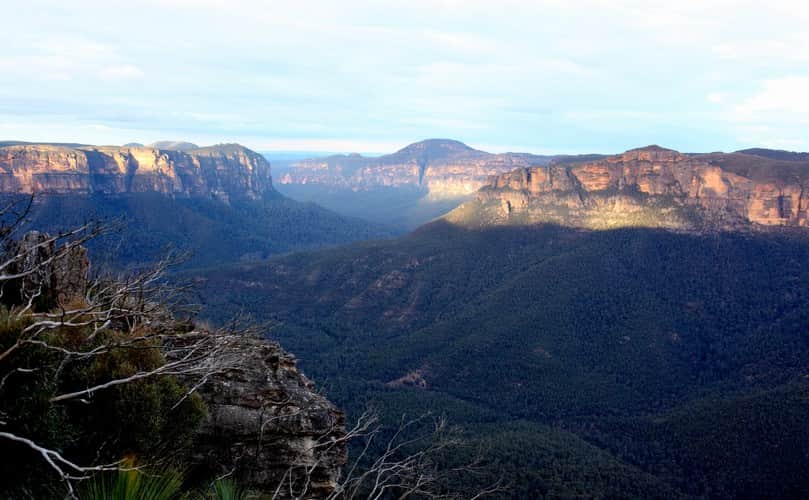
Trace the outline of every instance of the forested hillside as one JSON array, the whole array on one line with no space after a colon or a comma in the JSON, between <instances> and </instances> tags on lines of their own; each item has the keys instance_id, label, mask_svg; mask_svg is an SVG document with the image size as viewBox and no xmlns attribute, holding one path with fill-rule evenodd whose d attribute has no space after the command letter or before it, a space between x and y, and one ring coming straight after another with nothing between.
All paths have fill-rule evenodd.
<instances>
[{"instance_id":1,"label":"forested hillside","mask_svg":"<svg viewBox=\"0 0 809 500\"><path fill-rule=\"evenodd\" d=\"M583 231L553 226L509 227L469 230L438 221L396 241L358 244L335 251L297 254L265 263L238 265L186 275L200 286L206 314L217 320L239 309L276 323L272 334L301 356L304 368L326 384L329 396L353 411L374 400L391 416L434 409L466 427L471 439L489 447L490 472L500 469L524 497L541 490L552 496L576 493L612 496L800 496L809 493L809 481L795 469L806 466L809 445L798 437L809 425L806 399L809 351L809 241L803 232L681 234L645 229Z\"/></svg>"},{"instance_id":2,"label":"forested hillside","mask_svg":"<svg viewBox=\"0 0 809 500\"><path fill-rule=\"evenodd\" d=\"M91 218L101 220L107 227L107 233L88 243L96 263L116 267L148 263L164 257L169 251L188 254L186 266L204 266L258 259L295 250L331 246L361 240L389 237L393 232L384 226L336 214L311 203L300 203L273 192L256 199L233 199L229 203L203 198L171 198L158 193L141 193L118 196L94 195L51 195L35 196L27 227L35 230L54 231L78 225Z\"/></svg>"}]
</instances>

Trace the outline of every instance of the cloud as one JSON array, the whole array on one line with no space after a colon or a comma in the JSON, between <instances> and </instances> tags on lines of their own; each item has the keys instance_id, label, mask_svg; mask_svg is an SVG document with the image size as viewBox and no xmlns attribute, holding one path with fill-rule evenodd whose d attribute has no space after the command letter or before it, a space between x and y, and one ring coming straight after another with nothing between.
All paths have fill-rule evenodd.
<instances>
[{"instance_id":1,"label":"cloud","mask_svg":"<svg viewBox=\"0 0 809 500\"><path fill-rule=\"evenodd\" d=\"M706 97L706 99L709 103L718 104L722 103L725 99L725 95L723 93L719 92L710 92Z\"/></svg>"},{"instance_id":2,"label":"cloud","mask_svg":"<svg viewBox=\"0 0 809 500\"><path fill-rule=\"evenodd\" d=\"M105 67L98 71L99 78L106 81L117 81L136 80L144 78L145 74L139 67L129 64L122 65L114 65Z\"/></svg>"},{"instance_id":3,"label":"cloud","mask_svg":"<svg viewBox=\"0 0 809 500\"><path fill-rule=\"evenodd\" d=\"M809 138L804 132L809 124L809 97L806 92L809 87L809 76L793 75L784 77L767 79L755 83L754 87L744 94L738 93L733 96L725 96L720 104L723 109L720 113L721 120L734 134L741 148L753 146L795 150L809 150Z\"/></svg>"},{"instance_id":4,"label":"cloud","mask_svg":"<svg viewBox=\"0 0 809 500\"><path fill-rule=\"evenodd\" d=\"M790 117L809 124L809 76L791 76L785 78L766 80L758 91L739 104L734 110L737 117L741 119L750 120L762 119L766 120L779 119L786 117Z\"/></svg>"},{"instance_id":5,"label":"cloud","mask_svg":"<svg viewBox=\"0 0 809 500\"><path fill-rule=\"evenodd\" d=\"M49 130L80 142L110 142L127 137L182 136L200 142L236 141L295 146L284 149L384 150L417 138L458 135L471 143L512 145L570 151L627 148L640 138L693 150L741 147L757 137L794 137L808 115L804 76L787 76L809 60L809 2L770 0L765 12L757 0L581 0L574 3L564 0L387 0L303 0L268 4L265 0L135 0L111 3L103 0L29 0L6 12L0 38L0 110L10 122L27 124L20 134ZM740 128L766 124L766 129Z\"/></svg>"}]
</instances>

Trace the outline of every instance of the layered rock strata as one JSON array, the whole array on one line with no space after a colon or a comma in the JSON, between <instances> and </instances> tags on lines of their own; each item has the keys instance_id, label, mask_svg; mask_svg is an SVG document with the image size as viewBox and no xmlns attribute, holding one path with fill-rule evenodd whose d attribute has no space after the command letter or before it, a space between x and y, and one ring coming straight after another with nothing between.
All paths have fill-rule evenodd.
<instances>
[{"instance_id":1,"label":"layered rock strata","mask_svg":"<svg viewBox=\"0 0 809 500\"><path fill-rule=\"evenodd\" d=\"M382 187L416 187L425 189L432 198L453 198L469 195L484 185L489 176L507 172L516 168L547 164L552 158L521 153L492 154L474 149L457 141L434 139L413 144L395 153L378 157L366 157L356 154L334 156L297 162L290 171L282 175L278 181L282 184L316 184L336 188L358 190L369 190Z\"/></svg>"},{"instance_id":2,"label":"layered rock strata","mask_svg":"<svg viewBox=\"0 0 809 500\"><path fill-rule=\"evenodd\" d=\"M561 163L517 169L505 174L492 176L472 201L449 214L447 219L458 222L487 224L547 222L594 228L626 226L643 226L691 229L708 227L729 229L747 225L770 226L809 226L809 162L781 161L741 154L688 155L651 145L601 160L579 163Z\"/></svg>"},{"instance_id":3,"label":"layered rock strata","mask_svg":"<svg viewBox=\"0 0 809 500\"><path fill-rule=\"evenodd\" d=\"M182 151L139 146L125 147L68 146L40 144L17 144L0 147L0 193L83 194L99 193L110 194L157 192L173 196L217 198L226 201L232 197L257 198L272 190L270 164L260 155L239 145L222 145L204 148L187 149Z\"/></svg>"}]
</instances>

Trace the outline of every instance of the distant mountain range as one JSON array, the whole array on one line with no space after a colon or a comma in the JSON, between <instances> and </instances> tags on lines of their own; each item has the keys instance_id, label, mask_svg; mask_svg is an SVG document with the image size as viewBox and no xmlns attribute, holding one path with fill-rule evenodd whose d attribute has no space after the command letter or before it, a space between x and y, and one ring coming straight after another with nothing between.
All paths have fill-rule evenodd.
<instances>
[{"instance_id":1,"label":"distant mountain range","mask_svg":"<svg viewBox=\"0 0 809 500\"><path fill-rule=\"evenodd\" d=\"M357 154L347 155L337 155L319 159L313 159L296 162L278 181L282 184L316 184L360 190L366 190L382 187L421 187L435 198L453 198L473 193L484 184L488 176L503 173L516 168L548 164L553 157L516 153L492 154L474 149L460 142L446 139L431 139L409 145L392 154L371 158Z\"/></svg>"},{"instance_id":2,"label":"distant mountain range","mask_svg":"<svg viewBox=\"0 0 809 500\"><path fill-rule=\"evenodd\" d=\"M598 154L543 156L524 153L489 154L453 140L431 139L409 145L395 153L378 157L365 157L357 154L332 156L289 163L279 177L279 189L293 198L317 202L341 213L412 228L429 221L467 202L447 218L462 224L517 224L548 222L591 228L638 226L684 229L741 227L749 223L760 226L807 225L809 154L757 148L730 153L685 154L653 145L613 156Z\"/></svg>"},{"instance_id":3,"label":"distant mountain range","mask_svg":"<svg viewBox=\"0 0 809 500\"><path fill-rule=\"evenodd\" d=\"M737 151L736 153L769 158L774 160L795 161L809 161L809 152L796 152L780 150L775 150L760 148L753 148Z\"/></svg>"},{"instance_id":4,"label":"distant mountain range","mask_svg":"<svg viewBox=\"0 0 809 500\"><path fill-rule=\"evenodd\" d=\"M546 156L523 153L493 154L474 149L458 141L446 139L429 139L409 145L394 153L377 157L366 157L358 154L340 155L290 162L277 180L281 191L297 199L316 201L331 209L350 215L364 216L380 222L394 223L412 228L441 215L456 206L486 184L488 178L520 168L544 165L569 156ZM601 155L587 155L579 158L597 158Z\"/></svg>"},{"instance_id":5,"label":"distant mountain range","mask_svg":"<svg viewBox=\"0 0 809 500\"><path fill-rule=\"evenodd\" d=\"M745 226L807 226L809 218L809 154L753 148L733 153L685 154L656 146L635 149L619 155L541 156L524 153L489 154L453 140L431 139L409 145L395 153L374 158L357 155L339 155L295 162L281 174L281 189L292 197L315 202L349 215L410 228L445 214L450 222L472 225L550 223L589 228L640 226L686 230L739 228ZM0 192L8 194L69 195L99 195L110 196L157 193L176 199L212 200L227 203L277 197L269 162L261 155L235 143L204 147L181 141L160 141L147 146L134 143L121 147L59 144L0 143Z\"/></svg>"}]
</instances>

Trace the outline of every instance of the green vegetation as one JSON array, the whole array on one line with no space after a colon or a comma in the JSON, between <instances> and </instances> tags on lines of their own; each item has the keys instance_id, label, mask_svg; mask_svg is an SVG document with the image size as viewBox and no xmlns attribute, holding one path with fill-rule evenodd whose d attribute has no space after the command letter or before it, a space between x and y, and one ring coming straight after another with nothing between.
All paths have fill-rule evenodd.
<instances>
[{"instance_id":1,"label":"green vegetation","mask_svg":"<svg viewBox=\"0 0 809 500\"><path fill-rule=\"evenodd\" d=\"M29 226L42 231L55 232L66 227L77 227L92 217L116 224L113 233L98 238L89 244L96 264L113 263L118 265L151 263L162 257L168 248L192 253L188 265L203 266L248 259L258 259L299 249L323 247L361 240L386 237L392 234L388 229L357 219L340 216L310 203L300 203L277 194L268 196L261 200L231 200L230 204L199 198L171 198L155 192L119 196L43 196L36 199Z\"/></svg>"},{"instance_id":2,"label":"green vegetation","mask_svg":"<svg viewBox=\"0 0 809 500\"><path fill-rule=\"evenodd\" d=\"M626 189L622 192L608 190L587 194L588 201L592 206L585 208L573 208L563 203L545 200L528 200L528 207L519 207L506 215L500 200L483 201L475 199L463 204L445 216L451 222L465 227L482 228L493 225L525 226L531 224L555 224L592 230L606 230L626 228L656 228L679 229L706 225L705 216L692 207L684 206L670 197L660 196L651 196Z\"/></svg>"},{"instance_id":3,"label":"green vegetation","mask_svg":"<svg viewBox=\"0 0 809 500\"><path fill-rule=\"evenodd\" d=\"M177 472L164 472L158 475L147 475L135 470L119 471L120 472L99 475L92 479L80 495L81 500L173 500L181 498L182 492L182 475Z\"/></svg>"},{"instance_id":4,"label":"green vegetation","mask_svg":"<svg viewBox=\"0 0 809 500\"><path fill-rule=\"evenodd\" d=\"M213 482L209 487L196 490L187 486L183 474L175 470L162 471L155 474L145 473L135 469L130 469L98 474L86 482L79 492L78 496L79 500L242 500L247 496L238 488L234 482L226 479L220 479Z\"/></svg>"},{"instance_id":5,"label":"green vegetation","mask_svg":"<svg viewBox=\"0 0 809 500\"><path fill-rule=\"evenodd\" d=\"M773 497L808 496L809 479L798 471L807 467L809 451L800 436L808 428L806 362L809 357L809 242L803 233L786 232L692 235L645 229L585 231L549 226L470 230L438 222L395 241L363 243L335 250L291 255L264 263L242 264L187 274L201 282L207 315L217 321L241 309L278 325L272 334L300 358L303 371L326 386L328 396L354 414L371 401L389 417L434 409L466 429L471 440L488 448L489 472L501 471L518 496L546 495L641 496Z\"/></svg>"},{"instance_id":6,"label":"green vegetation","mask_svg":"<svg viewBox=\"0 0 809 500\"><path fill-rule=\"evenodd\" d=\"M240 500L245 498L245 494L240 490L234 482L226 479L220 479L213 484L213 498L217 500Z\"/></svg>"},{"instance_id":7,"label":"green vegetation","mask_svg":"<svg viewBox=\"0 0 809 500\"><path fill-rule=\"evenodd\" d=\"M188 389L172 377L149 377L99 391L85 400L54 402L53 397L152 370L166 362L155 343L142 343L138 349L116 349L104 354L67 361L60 349L77 349L79 345L87 350L125 342L128 336L116 329L93 334L90 325L80 330L65 327L54 329L39 336L40 345L29 345L3 361L4 374L8 375L0 393L0 413L3 419L2 431L25 437L46 448L55 450L75 463L115 463L125 457L132 463L156 463L177 461L191 443L193 435L205 414L204 404L197 395L182 399ZM26 496L44 497L64 491L58 477L40 454L25 445L4 439L0 443L3 457L15 456L15 460L3 460L0 464L0 491ZM21 337L30 320L18 319L4 307L0 311L0 352L7 352Z\"/></svg>"}]
</instances>

